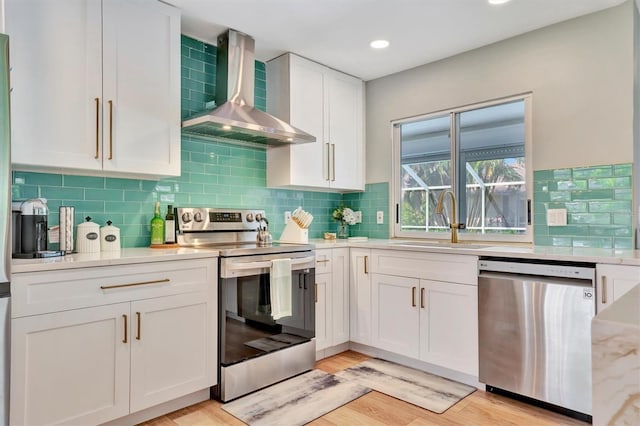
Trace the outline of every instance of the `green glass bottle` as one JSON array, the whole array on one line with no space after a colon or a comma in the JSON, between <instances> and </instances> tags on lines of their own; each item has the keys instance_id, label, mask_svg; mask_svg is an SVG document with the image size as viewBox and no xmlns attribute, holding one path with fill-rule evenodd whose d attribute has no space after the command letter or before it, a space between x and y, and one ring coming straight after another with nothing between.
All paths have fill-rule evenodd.
<instances>
[{"instance_id":1,"label":"green glass bottle","mask_svg":"<svg viewBox=\"0 0 640 426\"><path fill-rule=\"evenodd\" d=\"M164 221L160 214L160 203L156 201L154 216L151 221L151 245L159 245L164 244Z\"/></svg>"}]
</instances>

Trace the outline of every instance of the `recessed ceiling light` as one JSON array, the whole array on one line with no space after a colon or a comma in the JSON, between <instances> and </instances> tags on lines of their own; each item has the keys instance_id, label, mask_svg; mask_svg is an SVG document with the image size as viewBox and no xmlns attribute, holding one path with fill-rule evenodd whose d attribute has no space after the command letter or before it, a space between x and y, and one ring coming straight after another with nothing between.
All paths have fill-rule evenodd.
<instances>
[{"instance_id":1,"label":"recessed ceiling light","mask_svg":"<svg viewBox=\"0 0 640 426\"><path fill-rule=\"evenodd\" d=\"M371 42L370 43L370 47L374 48L375 49L382 49L388 47L390 43L388 42L390 41L379 39L381 40L375 40Z\"/></svg>"},{"instance_id":2,"label":"recessed ceiling light","mask_svg":"<svg viewBox=\"0 0 640 426\"><path fill-rule=\"evenodd\" d=\"M231 126L229 125L223 125L222 128L224 130L231 130Z\"/></svg>"},{"instance_id":3,"label":"recessed ceiling light","mask_svg":"<svg viewBox=\"0 0 640 426\"><path fill-rule=\"evenodd\" d=\"M498 5L506 3L512 0L488 0L488 3L492 5Z\"/></svg>"}]
</instances>

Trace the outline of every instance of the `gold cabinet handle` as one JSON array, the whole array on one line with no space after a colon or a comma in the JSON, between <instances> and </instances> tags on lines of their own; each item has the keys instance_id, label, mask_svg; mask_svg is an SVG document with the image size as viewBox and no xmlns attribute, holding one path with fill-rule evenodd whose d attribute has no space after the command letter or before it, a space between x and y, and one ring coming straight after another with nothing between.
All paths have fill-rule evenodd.
<instances>
[{"instance_id":1,"label":"gold cabinet handle","mask_svg":"<svg viewBox=\"0 0 640 426\"><path fill-rule=\"evenodd\" d=\"M317 283L315 284L314 285L314 300L316 304L318 301L318 287Z\"/></svg>"},{"instance_id":2,"label":"gold cabinet handle","mask_svg":"<svg viewBox=\"0 0 640 426\"><path fill-rule=\"evenodd\" d=\"M94 158L97 159L99 158L99 98L95 97L96 109L96 129L95 150L95 154Z\"/></svg>"},{"instance_id":3,"label":"gold cabinet handle","mask_svg":"<svg viewBox=\"0 0 640 426\"><path fill-rule=\"evenodd\" d=\"M332 177L331 181L335 182L335 174L336 176L335 169L335 144L331 144L332 152L332 159L331 163L332 167Z\"/></svg>"},{"instance_id":4,"label":"gold cabinet handle","mask_svg":"<svg viewBox=\"0 0 640 426\"><path fill-rule=\"evenodd\" d=\"M416 286L412 287L412 307L416 307L416 302L415 298L416 294Z\"/></svg>"},{"instance_id":5,"label":"gold cabinet handle","mask_svg":"<svg viewBox=\"0 0 640 426\"><path fill-rule=\"evenodd\" d=\"M424 300L425 292L425 287L421 288L420 301L421 308L425 308Z\"/></svg>"},{"instance_id":6,"label":"gold cabinet handle","mask_svg":"<svg viewBox=\"0 0 640 426\"><path fill-rule=\"evenodd\" d=\"M606 276L603 275L602 277L601 302L602 304L606 304L607 302L607 298L606 293L607 293L606 289L607 285Z\"/></svg>"},{"instance_id":7,"label":"gold cabinet handle","mask_svg":"<svg viewBox=\"0 0 640 426\"><path fill-rule=\"evenodd\" d=\"M124 314L122 315L124 322L123 320L124 326L124 336L122 342L123 343L127 343L128 341L128 318L126 314Z\"/></svg>"},{"instance_id":8,"label":"gold cabinet handle","mask_svg":"<svg viewBox=\"0 0 640 426\"><path fill-rule=\"evenodd\" d=\"M316 260L316 263L326 263L330 261L329 259L324 259L320 260Z\"/></svg>"},{"instance_id":9,"label":"gold cabinet handle","mask_svg":"<svg viewBox=\"0 0 640 426\"><path fill-rule=\"evenodd\" d=\"M113 285L103 285L99 287L103 290L118 288L129 287L145 285L166 283L170 282L170 279L166 278L165 279L148 281L132 283Z\"/></svg>"},{"instance_id":10,"label":"gold cabinet handle","mask_svg":"<svg viewBox=\"0 0 640 426\"><path fill-rule=\"evenodd\" d=\"M137 322L137 331L136 340L140 340L141 338L141 314L140 312L136 312Z\"/></svg>"},{"instance_id":11,"label":"gold cabinet handle","mask_svg":"<svg viewBox=\"0 0 640 426\"><path fill-rule=\"evenodd\" d=\"M330 144L326 142L327 154L326 160L327 164L327 168L326 173L327 171L327 176L326 180L329 181L331 176L330 173Z\"/></svg>"},{"instance_id":12,"label":"gold cabinet handle","mask_svg":"<svg viewBox=\"0 0 640 426\"><path fill-rule=\"evenodd\" d=\"M364 273L367 274L368 274L368 256L364 256Z\"/></svg>"},{"instance_id":13,"label":"gold cabinet handle","mask_svg":"<svg viewBox=\"0 0 640 426\"><path fill-rule=\"evenodd\" d=\"M110 100L108 101L109 105L109 155L108 159L111 160L113 159L113 102L114 101Z\"/></svg>"}]
</instances>

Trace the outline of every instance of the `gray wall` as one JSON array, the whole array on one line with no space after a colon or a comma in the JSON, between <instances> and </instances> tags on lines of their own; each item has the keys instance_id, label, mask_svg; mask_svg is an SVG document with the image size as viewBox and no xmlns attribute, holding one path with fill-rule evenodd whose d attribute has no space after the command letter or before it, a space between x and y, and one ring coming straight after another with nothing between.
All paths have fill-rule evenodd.
<instances>
[{"instance_id":1,"label":"gray wall","mask_svg":"<svg viewBox=\"0 0 640 426\"><path fill-rule=\"evenodd\" d=\"M533 170L631 162L633 155L633 19L634 1L630 0L619 6L554 25L436 62L367 82L366 91L367 183L388 182L391 176L391 120L408 117L525 92L533 92Z\"/></svg>"}]
</instances>

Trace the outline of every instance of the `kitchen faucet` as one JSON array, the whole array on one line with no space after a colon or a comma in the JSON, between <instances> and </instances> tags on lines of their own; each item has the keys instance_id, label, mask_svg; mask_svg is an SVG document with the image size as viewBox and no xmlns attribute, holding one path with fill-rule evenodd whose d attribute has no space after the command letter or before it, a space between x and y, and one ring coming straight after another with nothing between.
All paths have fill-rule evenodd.
<instances>
[{"instance_id":1,"label":"kitchen faucet","mask_svg":"<svg viewBox=\"0 0 640 426\"><path fill-rule=\"evenodd\" d=\"M465 229L465 223L456 223L457 218L456 213L456 201L454 193L450 190L447 190L440 193L436 207L436 214L443 215L443 210L444 198L446 194L450 194L452 209L452 213L451 217L449 221L449 227L451 230L451 243L458 243L458 229Z\"/></svg>"}]
</instances>

